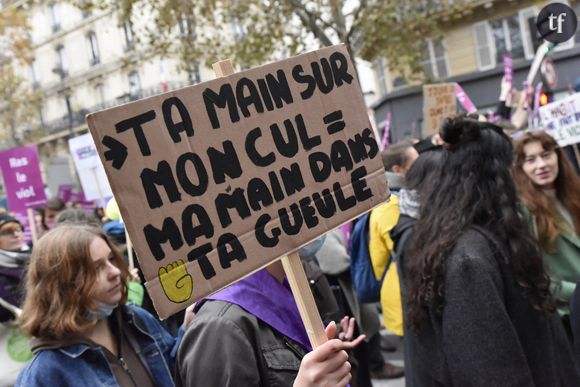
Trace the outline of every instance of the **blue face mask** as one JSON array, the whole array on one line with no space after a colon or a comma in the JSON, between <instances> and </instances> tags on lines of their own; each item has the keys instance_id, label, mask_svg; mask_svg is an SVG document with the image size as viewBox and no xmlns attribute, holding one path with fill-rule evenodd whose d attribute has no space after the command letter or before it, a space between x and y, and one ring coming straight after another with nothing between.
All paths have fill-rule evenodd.
<instances>
[{"instance_id":1,"label":"blue face mask","mask_svg":"<svg viewBox=\"0 0 580 387\"><path fill-rule=\"evenodd\" d=\"M107 304L98 302L97 304L97 308L99 308L95 311L91 311L87 312L87 318L90 320L101 320L106 319L112 314L114 310L118 305L119 304Z\"/></svg>"}]
</instances>

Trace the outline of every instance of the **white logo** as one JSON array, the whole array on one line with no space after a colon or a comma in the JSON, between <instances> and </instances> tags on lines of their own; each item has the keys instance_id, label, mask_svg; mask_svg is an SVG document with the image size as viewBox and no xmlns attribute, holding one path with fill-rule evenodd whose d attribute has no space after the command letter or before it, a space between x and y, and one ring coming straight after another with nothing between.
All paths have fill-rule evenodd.
<instances>
[{"instance_id":1,"label":"white logo","mask_svg":"<svg viewBox=\"0 0 580 387\"><path fill-rule=\"evenodd\" d=\"M560 13L557 17L553 14L550 14L549 19L549 27L550 31L555 31L559 34L563 33L562 32L562 24L563 24L566 13L564 12L565 13ZM554 26L554 21L558 22L557 23L557 27Z\"/></svg>"}]
</instances>

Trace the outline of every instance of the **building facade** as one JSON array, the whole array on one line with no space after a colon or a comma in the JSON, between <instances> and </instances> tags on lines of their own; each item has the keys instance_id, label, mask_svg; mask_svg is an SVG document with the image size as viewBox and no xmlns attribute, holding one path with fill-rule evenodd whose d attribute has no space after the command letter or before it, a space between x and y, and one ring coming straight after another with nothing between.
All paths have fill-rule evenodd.
<instances>
[{"instance_id":1,"label":"building facade","mask_svg":"<svg viewBox=\"0 0 580 387\"><path fill-rule=\"evenodd\" d=\"M213 78L213 72L206 67L199 65L195 66L195 71L188 73L181 70L177 58L154 56L137 39L146 24L152 22L152 16L145 14L134 23L121 23L118 14L111 10L96 10L92 12L84 12L69 2L40 2L29 8L25 8L31 28L31 37L34 53L34 60L28 69L20 69L23 77L29 80L31 88L41 93L43 102L38 114L41 132L38 144L44 178L51 193L55 193L59 184L78 184L68 148L68 139L88 130L84 117L89 113ZM176 34L185 33L187 26L176 23Z\"/></svg>"},{"instance_id":2,"label":"building facade","mask_svg":"<svg viewBox=\"0 0 580 387\"><path fill-rule=\"evenodd\" d=\"M502 78L504 73L502 59L505 52L509 50L513 59L514 80L513 85L520 90L526 78L536 51L542 41L538 37L535 25L537 15L548 2L542 2L525 0L471 1L468 6L472 7L472 13L458 20L443 21L444 33L441 40L427 40L421 49L422 63L426 76L436 82L456 82L460 84L481 113L485 114L490 111L496 111ZM388 59L382 58L374 63L376 87L380 94L378 101L373 106L377 127L381 133L385 126L387 112L391 113L391 122L390 141L395 142L409 136L422 137L422 117L423 105L422 86L418 84L407 84L399 77L388 69ZM580 76L580 29L573 38L566 42L557 46L549 55L554 62L558 76L558 83L554 91L555 99L568 94L571 87ZM580 0L565 2L576 11L576 15L580 15ZM540 80L537 74L534 85Z\"/></svg>"}]
</instances>

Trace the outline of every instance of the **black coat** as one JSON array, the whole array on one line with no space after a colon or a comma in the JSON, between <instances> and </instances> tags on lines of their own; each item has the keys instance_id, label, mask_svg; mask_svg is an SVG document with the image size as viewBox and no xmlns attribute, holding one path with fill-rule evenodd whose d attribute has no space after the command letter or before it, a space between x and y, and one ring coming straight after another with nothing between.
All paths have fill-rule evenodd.
<instances>
[{"instance_id":1,"label":"black coat","mask_svg":"<svg viewBox=\"0 0 580 387\"><path fill-rule=\"evenodd\" d=\"M521 287L517 284L509 265L509 255L491 234L478 227L467 231L461 236L447 259L444 281L445 302L441 312L429 307L427 316L419 332L411 340L414 357L411 370L406 364L406 374L412 374L418 386L426 387L435 386L536 386L541 387L580 386L580 373L574 361L570 345L557 314L545 316L533 308L528 300L524 298ZM407 332L407 336L415 333Z\"/></svg>"}]
</instances>

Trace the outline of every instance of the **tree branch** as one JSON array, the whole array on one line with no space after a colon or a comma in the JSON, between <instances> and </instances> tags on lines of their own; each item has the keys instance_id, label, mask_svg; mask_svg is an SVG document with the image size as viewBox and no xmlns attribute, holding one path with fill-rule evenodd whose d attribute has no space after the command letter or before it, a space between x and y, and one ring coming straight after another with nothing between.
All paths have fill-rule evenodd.
<instances>
[{"instance_id":1,"label":"tree branch","mask_svg":"<svg viewBox=\"0 0 580 387\"><path fill-rule=\"evenodd\" d=\"M298 1L294 0L290 0L289 2L291 6L294 10L300 19L305 28L309 28L312 33L319 39L324 46L330 46L333 44L329 37L325 33L316 22L316 17L305 8L305 6Z\"/></svg>"}]
</instances>

